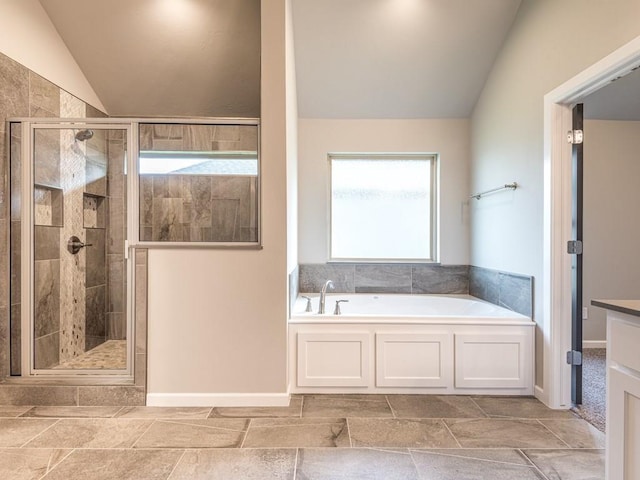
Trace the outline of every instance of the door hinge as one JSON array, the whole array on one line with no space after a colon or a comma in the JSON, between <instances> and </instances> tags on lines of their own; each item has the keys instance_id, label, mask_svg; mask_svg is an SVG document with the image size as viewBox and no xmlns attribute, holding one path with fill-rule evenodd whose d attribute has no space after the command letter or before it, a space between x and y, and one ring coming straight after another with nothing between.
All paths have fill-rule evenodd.
<instances>
[{"instance_id":1,"label":"door hinge","mask_svg":"<svg viewBox=\"0 0 640 480\"><path fill-rule=\"evenodd\" d=\"M583 245L582 241L578 240L567 241L567 252L568 254L572 254L581 255L583 252Z\"/></svg>"},{"instance_id":2,"label":"door hinge","mask_svg":"<svg viewBox=\"0 0 640 480\"><path fill-rule=\"evenodd\" d=\"M566 357L567 364L574 366L578 366L582 365L582 352L572 350L567 352Z\"/></svg>"},{"instance_id":3,"label":"door hinge","mask_svg":"<svg viewBox=\"0 0 640 480\"><path fill-rule=\"evenodd\" d=\"M568 143L572 144L582 144L584 139L584 137L583 130L571 130L567 132L567 139Z\"/></svg>"}]
</instances>

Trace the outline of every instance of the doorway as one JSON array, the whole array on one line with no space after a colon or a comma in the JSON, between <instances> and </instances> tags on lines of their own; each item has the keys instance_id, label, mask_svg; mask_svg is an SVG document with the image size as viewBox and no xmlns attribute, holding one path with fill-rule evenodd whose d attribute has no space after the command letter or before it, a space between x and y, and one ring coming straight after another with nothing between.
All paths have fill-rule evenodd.
<instances>
[{"instance_id":1,"label":"doorway","mask_svg":"<svg viewBox=\"0 0 640 480\"><path fill-rule=\"evenodd\" d=\"M571 351L571 258L566 253L567 241L571 239L571 149L566 140L566 132L571 130L571 107L617 78L626 76L640 65L640 36L598 62L583 72L547 94L544 99L545 147L545 221L544 242L545 260L543 280L544 284L544 310L546 321L544 327L545 337L549 341L545 343L544 368L545 383L544 390L536 394L552 408L571 408L571 368L567 363L566 352Z\"/></svg>"}]
</instances>

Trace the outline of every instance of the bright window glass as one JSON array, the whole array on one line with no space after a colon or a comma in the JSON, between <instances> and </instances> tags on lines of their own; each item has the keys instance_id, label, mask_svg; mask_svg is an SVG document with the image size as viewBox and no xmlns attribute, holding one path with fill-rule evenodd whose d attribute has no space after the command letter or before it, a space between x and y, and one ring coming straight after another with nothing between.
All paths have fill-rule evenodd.
<instances>
[{"instance_id":1,"label":"bright window glass","mask_svg":"<svg viewBox=\"0 0 640 480\"><path fill-rule=\"evenodd\" d=\"M332 260L389 260L394 261L411 260L434 261L436 225L435 218L435 187L436 157L432 155L330 155L331 173L331 195L330 256Z\"/></svg>"}]
</instances>

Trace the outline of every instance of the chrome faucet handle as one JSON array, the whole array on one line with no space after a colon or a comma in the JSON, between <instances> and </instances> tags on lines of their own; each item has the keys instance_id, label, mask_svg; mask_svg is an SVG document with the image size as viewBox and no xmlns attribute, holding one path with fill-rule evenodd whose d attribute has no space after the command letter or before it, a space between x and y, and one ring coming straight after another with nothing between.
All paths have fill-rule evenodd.
<instances>
[{"instance_id":1,"label":"chrome faucet handle","mask_svg":"<svg viewBox=\"0 0 640 480\"><path fill-rule=\"evenodd\" d=\"M333 290L336 288L331 280L327 280L320 291L319 302L318 314L324 314L325 312L325 305L326 295L327 289Z\"/></svg>"},{"instance_id":2,"label":"chrome faucet handle","mask_svg":"<svg viewBox=\"0 0 640 480\"><path fill-rule=\"evenodd\" d=\"M348 302L350 301L346 299L342 299L340 300L336 300L335 304L334 315L341 315L340 303L345 302L349 303Z\"/></svg>"},{"instance_id":3,"label":"chrome faucet handle","mask_svg":"<svg viewBox=\"0 0 640 480\"><path fill-rule=\"evenodd\" d=\"M312 312L312 309L311 298L307 296L301 295L301 297L307 300L307 302L305 312Z\"/></svg>"},{"instance_id":4,"label":"chrome faucet handle","mask_svg":"<svg viewBox=\"0 0 640 480\"><path fill-rule=\"evenodd\" d=\"M70 253L74 255L78 253L81 249L86 247L93 246L92 244L83 242L76 236L71 236L67 243L67 249Z\"/></svg>"}]
</instances>

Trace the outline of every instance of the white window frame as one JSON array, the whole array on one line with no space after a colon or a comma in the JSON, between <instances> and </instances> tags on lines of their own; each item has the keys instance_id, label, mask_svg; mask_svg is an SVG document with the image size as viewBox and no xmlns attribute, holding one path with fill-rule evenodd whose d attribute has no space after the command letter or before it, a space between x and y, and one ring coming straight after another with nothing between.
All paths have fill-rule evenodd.
<instances>
[{"instance_id":1,"label":"white window frame","mask_svg":"<svg viewBox=\"0 0 640 480\"><path fill-rule=\"evenodd\" d=\"M438 255L439 249L438 243L439 237L439 155L435 153L390 153L374 152L372 153L329 153L327 156L329 168L329 176L327 197L328 201L328 223L327 230L328 262L335 263L363 262L371 263L439 263ZM332 230L333 200L332 196L333 174L333 160L430 160L430 178L431 206L429 214L430 234L430 249L428 258L379 258L357 257L350 258L334 257L332 250L332 243L333 234Z\"/></svg>"}]
</instances>

